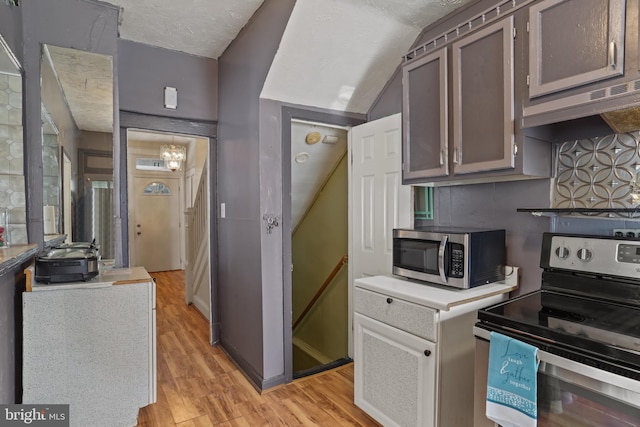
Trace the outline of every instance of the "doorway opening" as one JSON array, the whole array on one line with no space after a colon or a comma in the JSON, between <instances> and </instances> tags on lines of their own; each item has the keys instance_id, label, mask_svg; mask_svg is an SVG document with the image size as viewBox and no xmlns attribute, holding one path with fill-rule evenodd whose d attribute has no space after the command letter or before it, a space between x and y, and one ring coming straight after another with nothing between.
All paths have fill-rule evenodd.
<instances>
[{"instance_id":1,"label":"doorway opening","mask_svg":"<svg viewBox=\"0 0 640 427\"><path fill-rule=\"evenodd\" d=\"M209 157L209 139L203 137L155 131L127 129L127 160L128 226L130 266L143 266L149 272L185 270L185 303L194 305L206 319L211 320L210 222ZM173 146L184 149L186 156L179 164L166 164L161 155L162 146Z\"/></svg>"},{"instance_id":2,"label":"doorway opening","mask_svg":"<svg viewBox=\"0 0 640 427\"><path fill-rule=\"evenodd\" d=\"M291 217L292 295L292 353L293 377L297 378L316 373L349 362L348 267L348 128L322 123L299 120L291 120L291 193Z\"/></svg>"}]
</instances>

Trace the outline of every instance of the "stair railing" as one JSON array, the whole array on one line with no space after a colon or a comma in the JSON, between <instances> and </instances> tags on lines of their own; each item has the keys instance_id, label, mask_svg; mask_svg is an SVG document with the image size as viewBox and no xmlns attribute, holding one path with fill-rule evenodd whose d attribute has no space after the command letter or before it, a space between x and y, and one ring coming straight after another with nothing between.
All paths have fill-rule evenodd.
<instances>
[{"instance_id":1,"label":"stair railing","mask_svg":"<svg viewBox=\"0 0 640 427\"><path fill-rule=\"evenodd\" d=\"M323 283L322 285L293 324L293 330L297 329L296 328L305 317L325 291L339 272L344 265L348 262L348 255L344 254L341 258Z\"/></svg>"}]
</instances>

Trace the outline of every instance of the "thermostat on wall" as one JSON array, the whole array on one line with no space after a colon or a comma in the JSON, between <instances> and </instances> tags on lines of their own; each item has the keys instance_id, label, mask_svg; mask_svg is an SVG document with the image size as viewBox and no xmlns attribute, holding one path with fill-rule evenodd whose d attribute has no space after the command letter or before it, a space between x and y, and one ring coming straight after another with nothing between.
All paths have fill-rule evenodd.
<instances>
[{"instance_id":1,"label":"thermostat on wall","mask_svg":"<svg viewBox=\"0 0 640 427\"><path fill-rule=\"evenodd\" d=\"M173 87L164 87L164 107L168 109L177 109L177 89Z\"/></svg>"}]
</instances>

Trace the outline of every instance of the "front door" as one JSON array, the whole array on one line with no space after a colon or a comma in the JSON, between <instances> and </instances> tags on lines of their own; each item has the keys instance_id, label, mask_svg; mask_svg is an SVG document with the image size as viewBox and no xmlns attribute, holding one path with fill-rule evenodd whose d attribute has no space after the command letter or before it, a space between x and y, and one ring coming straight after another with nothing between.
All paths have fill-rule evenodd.
<instances>
[{"instance_id":1,"label":"front door","mask_svg":"<svg viewBox=\"0 0 640 427\"><path fill-rule=\"evenodd\" d=\"M143 266L148 272L164 271L181 269L181 241L180 188L178 178L156 178L134 177L132 204L133 212L134 253L133 261L135 266Z\"/></svg>"}]
</instances>

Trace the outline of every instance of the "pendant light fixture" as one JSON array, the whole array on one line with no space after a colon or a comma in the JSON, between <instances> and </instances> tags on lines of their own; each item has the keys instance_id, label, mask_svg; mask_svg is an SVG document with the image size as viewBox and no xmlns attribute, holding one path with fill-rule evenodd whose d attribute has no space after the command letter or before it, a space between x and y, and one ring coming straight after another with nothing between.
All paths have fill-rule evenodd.
<instances>
[{"instance_id":1,"label":"pendant light fixture","mask_svg":"<svg viewBox=\"0 0 640 427\"><path fill-rule=\"evenodd\" d=\"M182 163L186 158L186 149L184 146L172 144L162 145L160 148L160 154L161 158L164 162L165 167L172 171L181 170Z\"/></svg>"}]
</instances>

